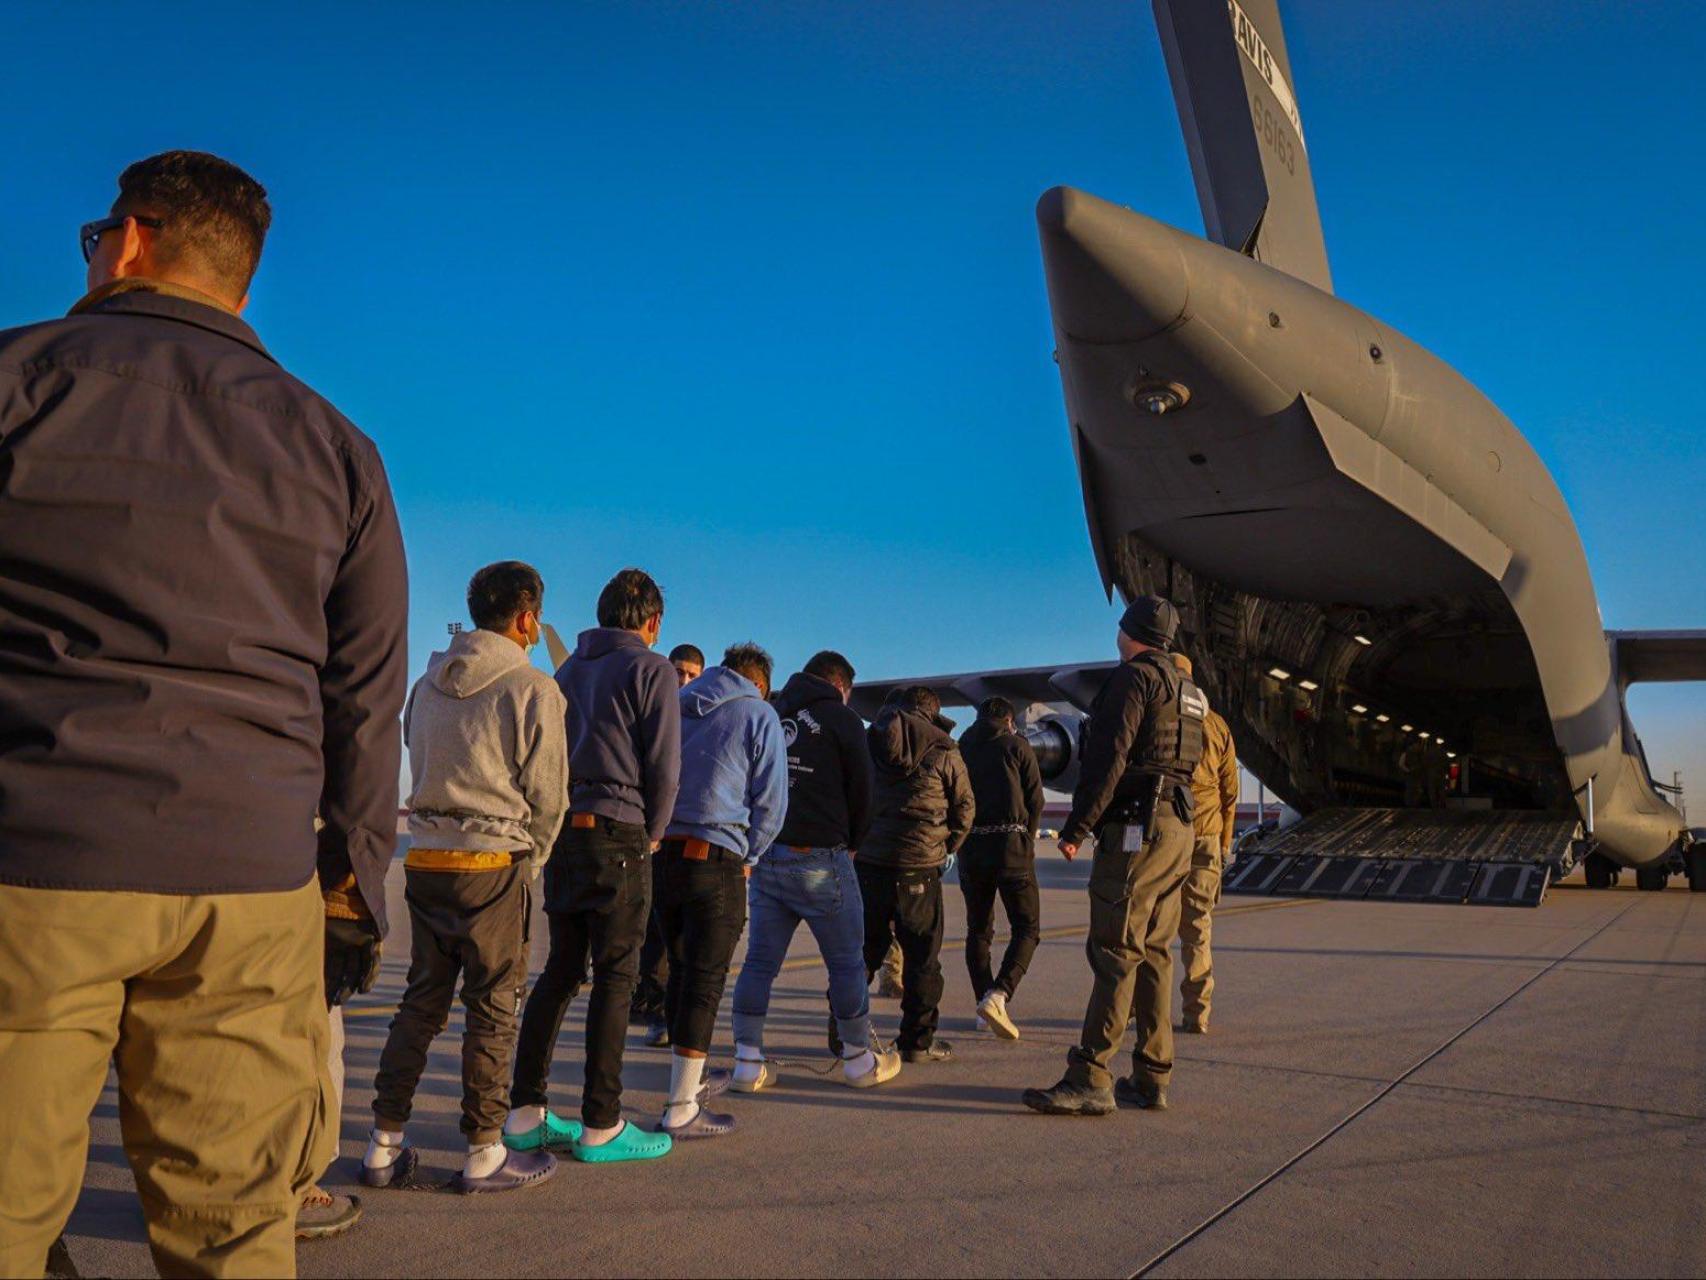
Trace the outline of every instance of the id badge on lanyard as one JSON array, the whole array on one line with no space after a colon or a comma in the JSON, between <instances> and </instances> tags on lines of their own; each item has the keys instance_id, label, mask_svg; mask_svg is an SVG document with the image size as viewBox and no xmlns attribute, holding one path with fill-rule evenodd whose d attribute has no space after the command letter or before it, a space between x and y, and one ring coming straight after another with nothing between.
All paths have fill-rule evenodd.
<instances>
[{"instance_id":1,"label":"id badge on lanyard","mask_svg":"<svg viewBox=\"0 0 1706 1280\"><path fill-rule=\"evenodd\" d=\"M1143 847L1146 830L1144 825L1140 823L1128 823L1123 826L1121 845L1121 851L1128 853L1140 852Z\"/></svg>"}]
</instances>

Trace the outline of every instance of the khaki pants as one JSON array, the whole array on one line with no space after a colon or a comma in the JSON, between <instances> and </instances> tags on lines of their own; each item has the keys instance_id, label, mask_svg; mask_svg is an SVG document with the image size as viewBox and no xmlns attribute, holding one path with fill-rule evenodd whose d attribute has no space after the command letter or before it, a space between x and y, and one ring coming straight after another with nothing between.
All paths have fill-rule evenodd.
<instances>
[{"instance_id":1,"label":"khaki pants","mask_svg":"<svg viewBox=\"0 0 1706 1280\"><path fill-rule=\"evenodd\" d=\"M1191 859L1191 867L1181 893L1181 913L1178 933L1184 977L1181 983L1184 1023L1207 1027L1214 985L1211 949L1212 911L1219 901L1222 872L1220 838L1197 836Z\"/></svg>"},{"instance_id":2,"label":"khaki pants","mask_svg":"<svg viewBox=\"0 0 1706 1280\"><path fill-rule=\"evenodd\" d=\"M7 1146L0 1164L0 1276L41 1276L46 1255L77 1201L87 1159L90 1120L111 1064L116 1066L123 1145L139 1189L155 1264L164 1276L295 1276L294 1228L301 1195L333 1156L321 895L313 881L298 890L274 893L185 896L0 887L0 1130Z\"/></svg>"},{"instance_id":3,"label":"khaki pants","mask_svg":"<svg viewBox=\"0 0 1706 1280\"><path fill-rule=\"evenodd\" d=\"M1171 1074L1173 1053L1171 1014L1172 962L1170 948L1179 926L1181 890L1189 868L1192 834L1167 807L1157 815L1140 851L1123 851L1124 824L1110 823L1098 830L1090 883L1090 928L1086 949L1094 979L1080 1044L1069 1052L1068 1079L1083 1086L1107 1089L1112 1083L1111 1064L1122 1042L1129 1014L1136 1017L1137 1039L1133 1056L1133 1077L1140 1084L1166 1085Z\"/></svg>"}]
</instances>

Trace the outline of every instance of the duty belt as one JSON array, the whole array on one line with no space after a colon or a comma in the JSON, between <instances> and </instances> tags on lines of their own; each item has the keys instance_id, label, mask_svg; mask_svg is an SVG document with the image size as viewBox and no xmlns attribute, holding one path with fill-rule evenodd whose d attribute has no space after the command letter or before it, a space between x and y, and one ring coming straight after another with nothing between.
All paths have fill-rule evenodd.
<instances>
[{"instance_id":1,"label":"duty belt","mask_svg":"<svg viewBox=\"0 0 1706 1280\"><path fill-rule=\"evenodd\" d=\"M979 825L971 828L969 835L1014 834L1029 834L1029 827L1024 823L1008 823L1004 824Z\"/></svg>"}]
</instances>

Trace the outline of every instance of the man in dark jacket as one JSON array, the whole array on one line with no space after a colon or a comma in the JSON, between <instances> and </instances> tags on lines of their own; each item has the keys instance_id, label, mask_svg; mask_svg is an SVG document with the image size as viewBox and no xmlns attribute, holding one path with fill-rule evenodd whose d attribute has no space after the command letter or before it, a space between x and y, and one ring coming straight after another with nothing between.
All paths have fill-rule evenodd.
<instances>
[{"instance_id":1,"label":"man in dark jacket","mask_svg":"<svg viewBox=\"0 0 1706 1280\"><path fill-rule=\"evenodd\" d=\"M739 1092L757 1092L775 1081L775 1072L764 1056L764 1029L771 992L799 923L806 922L829 970L829 996L843 1068L840 1079L853 1087L873 1087L899 1074L898 1054L871 1050L868 983L863 956L865 915L851 858L870 825L872 771L863 722L846 704L855 675L851 664L838 652L818 652L773 699L787 747L788 799L784 823L775 843L755 867L749 887L751 934L732 1002L736 1053L733 1086Z\"/></svg>"},{"instance_id":2,"label":"man in dark jacket","mask_svg":"<svg viewBox=\"0 0 1706 1280\"><path fill-rule=\"evenodd\" d=\"M303 1195L334 1152L326 995L369 982L385 920L384 877L395 846L406 633L406 570L393 501L376 447L328 403L283 370L241 318L271 215L262 186L216 156L178 151L137 162L122 174L111 214L82 228L89 291L67 318L0 333L0 921L0 1128L10 1143L0 1209L0 1274L36 1274L79 1194L91 1113L113 1059L123 1099L125 1140L161 1273L294 1274L294 1232ZM324 913L333 899L339 916L330 950ZM328 1205L348 1223L352 1204Z\"/></svg>"},{"instance_id":3,"label":"man in dark jacket","mask_svg":"<svg viewBox=\"0 0 1706 1280\"><path fill-rule=\"evenodd\" d=\"M598 627L581 632L576 649L555 675L567 702L566 723L569 750L570 810L544 874L544 905L550 928L549 958L528 999L519 1035L505 1142L514 1151L564 1150L580 1161L599 1163L652 1158L668 1153L672 1141L622 1121L621 1077L627 1020L651 903L651 861L674 809L679 782L681 726L677 676L667 659L653 651L661 629L663 597L656 583L640 569L624 569L605 586L597 602ZM548 1109L547 1084L554 1046L570 1002L585 979L590 958L594 986L588 1004L582 1122L562 1121Z\"/></svg>"},{"instance_id":4,"label":"man in dark jacket","mask_svg":"<svg viewBox=\"0 0 1706 1280\"><path fill-rule=\"evenodd\" d=\"M978 718L959 740L976 803L975 823L958 860L958 873L967 913L966 962L981 1016L1000 1037L1017 1040L1019 1032L1006 1009L1040 941L1040 896L1035 874L1035 841L1042 817L1043 787L1037 760L1029 743L1015 731L1013 705L998 696L980 704ZM995 900L999 895L1012 931L999 974L992 976L990 962Z\"/></svg>"},{"instance_id":5,"label":"man in dark jacket","mask_svg":"<svg viewBox=\"0 0 1706 1280\"><path fill-rule=\"evenodd\" d=\"M1045 1114L1108 1115L1121 1100L1143 1109L1164 1110L1173 1054L1170 948L1179 926L1182 888L1189 870L1192 845L1191 777L1202 752L1207 700L1167 657L1179 619L1173 605L1162 597L1144 596L1133 602L1122 616L1117 639L1121 660L1094 700L1084 729L1081 775L1059 843L1062 854L1072 859L1089 833L1095 832L1096 846L1089 884L1090 928L1086 948L1094 979L1080 1042L1069 1052L1066 1076L1051 1088L1025 1090L1024 1104ZM1135 1017L1137 1033L1131 1076L1114 1084L1110 1070L1130 1017Z\"/></svg>"},{"instance_id":6,"label":"man in dark jacket","mask_svg":"<svg viewBox=\"0 0 1706 1280\"><path fill-rule=\"evenodd\" d=\"M865 914L865 960L868 982L889 949L891 927L903 953L902 1022L896 1042L906 1062L944 1062L952 1059L951 1045L935 1038L943 985L939 956L944 929L940 881L948 858L959 851L973 824L975 803L964 764L935 692L917 685L883 708L866 734L874 766L875 819L855 859Z\"/></svg>"}]
</instances>

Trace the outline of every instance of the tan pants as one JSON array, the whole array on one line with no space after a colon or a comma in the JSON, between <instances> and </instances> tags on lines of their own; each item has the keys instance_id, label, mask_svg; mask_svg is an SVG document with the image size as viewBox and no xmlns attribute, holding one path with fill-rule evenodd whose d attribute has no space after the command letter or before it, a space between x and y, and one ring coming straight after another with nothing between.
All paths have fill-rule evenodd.
<instances>
[{"instance_id":1,"label":"tan pants","mask_svg":"<svg viewBox=\"0 0 1706 1280\"><path fill-rule=\"evenodd\" d=\"M1135 1017L1137 1038L1133 1054L1133 1079L1140 1084L1166 1086L1174 1063L1171 1012L1172 961L1170 948L1179 926L1181 889L1188 872L1193 835L1168 807L1158 814L1141 850L1124 850L1124 824L1110 823L1099 829L1089 885L1090 927L1086 950L1094 980L1080 1043L1069 1052L1067 1078L1082 1086L1105 1089L1111 1085L1113 1060L1123 1039L1128 1017Z\"/></svg>"},{"instance_id":2,"label":"tan pants","mask_svg":"<svg viewBox=\"0 0 1706 1280\"><path fill-rule=\"evenodd\" d=\"M1178 932L1184 976L1181 985L1184 1024L1207 1027L1214 985L1211 949L1212 911L1219 901L1222 871L1219 837L1197 836L1191 860L1191 868L1182 890L1180 923Z\"/></svg>"},{"instance_id":3,"label":"tan pants","mask_svg":"<svg viewBox=\"0 0 1706 1280\"><path fill-rule=\"evenodd\" d=\"M116 1066L123 1145L138 1186L155 1264L163 1276L295 1276L294 1228L300 1197L332 1157L334 1139L323 980L323 905L316 883L279 893L184 896L0 887L0 1131L7 1145L0 1166L0 1276L41 1276L47 1251L64 1226L79 1195L89 1146L89 1122L111 1065Z\"/></svg>"}]
</instances>

